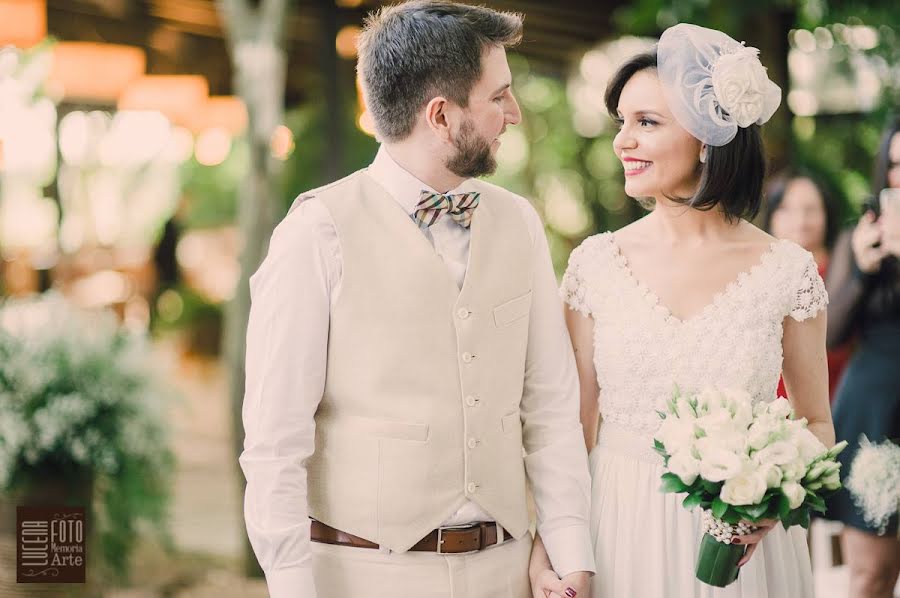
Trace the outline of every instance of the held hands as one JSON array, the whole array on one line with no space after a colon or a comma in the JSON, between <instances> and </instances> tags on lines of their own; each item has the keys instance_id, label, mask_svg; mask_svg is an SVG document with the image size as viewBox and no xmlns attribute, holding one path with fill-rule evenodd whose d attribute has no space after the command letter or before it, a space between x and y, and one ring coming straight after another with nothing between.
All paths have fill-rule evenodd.
<instances>
[{"instance_id":1,"label":"held hands","mask_svg":"<svg viewBox=\"0 0 900 598\"><path fill-rule=\"evenodd\" d=\"M552 569L546 569L532 576L531 581L533 598L572 598L581 597L588 598L591 574L583 571L574 572L560 579Z\"/></svg>"}]
</instances>

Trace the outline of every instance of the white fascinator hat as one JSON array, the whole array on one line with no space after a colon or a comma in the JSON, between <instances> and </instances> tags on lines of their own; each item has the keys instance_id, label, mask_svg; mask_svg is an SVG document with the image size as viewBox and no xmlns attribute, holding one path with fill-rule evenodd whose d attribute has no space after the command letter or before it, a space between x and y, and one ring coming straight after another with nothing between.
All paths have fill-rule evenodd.
<instances>
[{"instance_id":1,"label":"white fascinator hat","mask_svg":"<svg viewBox=\"0 0 900 598\"><path fill-rule=\"evenodd\" d=\"M739 127L746 128L753 124L761 125L769 120L781 103L781 88L770 80L758 57L759 50L736 41L722 32L690 24L678 24L666 30L661 36L657 49L658 74L666 101L680 125L702 142L715 147L724 146L736 136Z\"/></svg>"}]
</instances>

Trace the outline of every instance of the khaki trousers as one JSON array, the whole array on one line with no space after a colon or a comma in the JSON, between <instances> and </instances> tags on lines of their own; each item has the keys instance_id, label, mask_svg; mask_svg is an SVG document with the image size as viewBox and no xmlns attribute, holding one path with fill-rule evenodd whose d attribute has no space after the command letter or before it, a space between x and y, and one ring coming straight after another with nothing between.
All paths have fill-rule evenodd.
<instances>
[{"instance_id":1,"label":"khaki trousers","mask_svg":"<svg viewBox=\"0 0 900 598\"><path fill-rule=\"evenodd\" d=\"M318 598L532 598L527 571L532 542L531 534L526 534L521 538L471 554L445 555L423 552L389 553L371 549L312 543L313 574Z\"/></svg>"}]
</instances>

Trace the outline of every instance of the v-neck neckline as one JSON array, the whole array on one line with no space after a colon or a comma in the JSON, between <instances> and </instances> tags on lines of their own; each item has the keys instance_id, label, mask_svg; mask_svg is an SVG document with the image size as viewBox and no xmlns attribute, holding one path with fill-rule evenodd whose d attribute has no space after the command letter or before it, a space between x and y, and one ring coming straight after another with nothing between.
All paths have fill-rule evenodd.
<instances>
[{"instance_id":1,"label":"v-neck neckline","mask_svg":"<svg viewBox=\"0 0 900 598\"><path fill-rule=\"evenodd\" d=\"M638 288L641 294L651 307L659 311L667 323L683 326L702 320L747 281L753 277L766 266L776 253L777 248L781 245L782 240L776 239L770 242L769 246L760 256L757 262L749 268L741 271L721 290L715 293L709 301L688 317L682 317L676 316L654 291L635 275L614 234L609 231L608 240L614 256L614 260L623 274Z\"/></svg>"}]
</instances>

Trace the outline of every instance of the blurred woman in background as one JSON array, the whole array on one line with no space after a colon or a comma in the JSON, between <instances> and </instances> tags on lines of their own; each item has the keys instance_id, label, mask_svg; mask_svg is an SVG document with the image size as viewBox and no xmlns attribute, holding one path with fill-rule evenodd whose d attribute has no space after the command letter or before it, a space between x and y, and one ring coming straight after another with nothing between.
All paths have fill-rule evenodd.
<instances>
[{"instance_id":1,"label":"blurred woman in background","mask_svg":"<svg viewBox=\"0 0 900 598\"><path fill-rule=\"evenodd\" d=\"M837 440L846 440L851 444L839 457L843 464L842 474L845 478L859 446L859 436L864 433L873 443L900 437L900 260L900 123L895 119L885 135L878 155L873 185L873 195L857 225L841 234L836 243L827 281L830 298L827 337L828 347L838 346L852 336L859 338L858 346L845 371L834 401L834 418ZM850 569L851 596L858 598L890 598L900 572L900 545L896 515L881 536L860 514L847 491L842 489L829 501L827 517L846 523L842 538L842 550Z\"/></svg>"},{"instance_id":2,"label":"blurred woman in background","mask_svg":"<svg viewBox=\"0 0 900 598\"><path fill-rule=\"evenodd\" d=\"M841 205L832 189L819 177L805 170L787 169L772 177L766 188L766 208L763 221L764 229L777 238L793 241L814 255L821 277L825 278L834 244L840 231L841 221ZM849 342L828 351L829 399L833 399L842 372L849 358L850 349ZM779 384L778 396L788 396L782 379Z\"/></svg>"}]
</instances>

